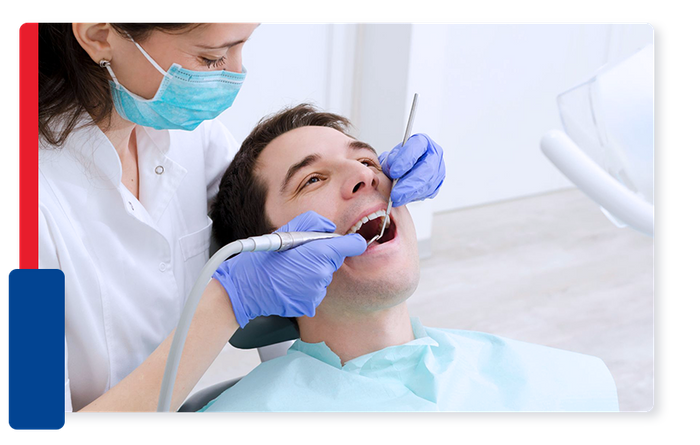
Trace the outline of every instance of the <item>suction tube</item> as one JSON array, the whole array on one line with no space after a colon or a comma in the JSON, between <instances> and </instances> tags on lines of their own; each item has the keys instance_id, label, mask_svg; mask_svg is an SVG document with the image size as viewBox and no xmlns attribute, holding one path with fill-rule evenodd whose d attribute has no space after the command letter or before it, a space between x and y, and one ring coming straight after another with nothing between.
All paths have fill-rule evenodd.
<instances>
[{"instance_id":1,"label":"suction tube","mask_svg":"<svg viewBox=\"0 0 700 445\"><path fill-rule=\"evenodd\" d=\"M337 237L342 235L334 233L310 232L275 232L271 234L238 240L228 244L215 253L205 265L189 294L174 334L166 364L159 397L157 412L168 412L171 403L172 395L178 368L188 331L195 312L204 290L218 266L231 256L242 252L281 251L292 249L311 241Z\"/></svg>"}]
</instances>

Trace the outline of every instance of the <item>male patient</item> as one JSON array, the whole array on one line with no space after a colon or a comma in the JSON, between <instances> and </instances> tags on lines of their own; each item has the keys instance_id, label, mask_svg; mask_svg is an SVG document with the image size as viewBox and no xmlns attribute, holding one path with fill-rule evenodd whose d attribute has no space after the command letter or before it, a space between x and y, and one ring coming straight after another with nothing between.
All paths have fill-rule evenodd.
<instances>
[{"instance_id":1,"label":"male patient","mask_svg":"<svg viewBox=\"0 0 700 445\"><path fill-rule=\"evenodd\" d=\"M423 327L417 318L409 318L406 302L419 284L417 241L412 219L405 205L392 209L384 236L370 245L362 255L347 258L334 276L314 316L297 318L301 338L293 344L286 355L263 363L203 409L209 411L618 411L615 383L603 362L598 358L502 338L484 333ZM379 232L386 208L392 181L383 174L375 149L347 135L348 121L343 117L318 111L307 104L285 110L262 121L245 141L225 175L212 214L215 236L222 245L235 239L272 232L303 212L314 211L336 223L336 233L358 232L368 241Z\"/></svg>"}]
</instances>

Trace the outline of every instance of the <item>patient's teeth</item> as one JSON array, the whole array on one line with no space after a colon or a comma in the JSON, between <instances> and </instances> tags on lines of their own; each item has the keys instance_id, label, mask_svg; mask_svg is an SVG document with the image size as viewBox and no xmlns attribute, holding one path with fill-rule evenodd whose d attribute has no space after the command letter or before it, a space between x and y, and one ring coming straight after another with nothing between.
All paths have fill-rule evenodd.
<instances>
[{"instance_id":1,"label":"patient's teeth","mask_svg":"<svg viewBox=\"0 0 700 445\"><path fill-rule=\"evenodd\" d=\"M347 234L355 233L361 228L363 224L371 220L373 220L379 217L382 217L382 224L384 218L388 218L385 210L379 210L364 217L359 221L352 227L350 229ZM390 218L387 223L388 225L390 222Z\"/></svg>"}]
</instances>

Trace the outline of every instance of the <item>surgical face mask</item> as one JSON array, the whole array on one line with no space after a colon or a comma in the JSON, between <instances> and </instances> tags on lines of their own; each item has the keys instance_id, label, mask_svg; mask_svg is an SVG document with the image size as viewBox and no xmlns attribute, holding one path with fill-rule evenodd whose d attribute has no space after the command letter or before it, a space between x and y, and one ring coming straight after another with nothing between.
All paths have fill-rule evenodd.
<instances>
[{"instance_id":1,"label":"surgical face mask","mask_svg":"<svg viewBox=\"0 0 700 445\"><path fill-rule=\"evenodd\" d=\"M108 70L112 78L110 85L114 106L121 117L136 124L157 129L176 129L193 130L205 120L213 119L231 106L239 91L246 75L246 71L243 67L243 73L236 73L223 70L219 71L194 71L185 69L174 62L166 73L145 51L141 46L132 39L132 41L153 66L164 76L153 99L145 99L131 92L119 83L108 61L102 60L99 64Z\"/></svg>"}]
</instances>

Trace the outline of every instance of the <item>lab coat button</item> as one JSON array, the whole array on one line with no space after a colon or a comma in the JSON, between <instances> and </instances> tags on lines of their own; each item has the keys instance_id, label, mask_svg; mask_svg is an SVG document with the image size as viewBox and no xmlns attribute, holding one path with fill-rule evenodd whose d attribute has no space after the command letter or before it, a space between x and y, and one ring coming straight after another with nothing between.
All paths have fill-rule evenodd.
<instances>
[{"instance_id":1,"label":"lab coat button","mask_svg":"<svg viewBox=\"0 0 700 445\"><path fill-rule=\"evenodd\" d=\"M164 167L160 165L158 165L155 169L155 173L159 175L161 175L164 171Z\"/></svg>"},{"instance_id":2,"label":"lab coat button","mask_svg":"<svg viewBox=\"0 0 700 445\"><path fill-rule=\"evenodd\" d=\"M136 210L135 209L131 201L128 202L130 206L132 211Z\"/></svg>"},{"instance_id":3,"label":"lab coat button","mask_svg":"<svg viewBox=\"0 0 700 445\"><path fill-rule=\"evenodd\" d=\"M159 270L162 272L166 271L167 267L165 263L161 262L159 266Z\"/></svg>"}]
</instances>

